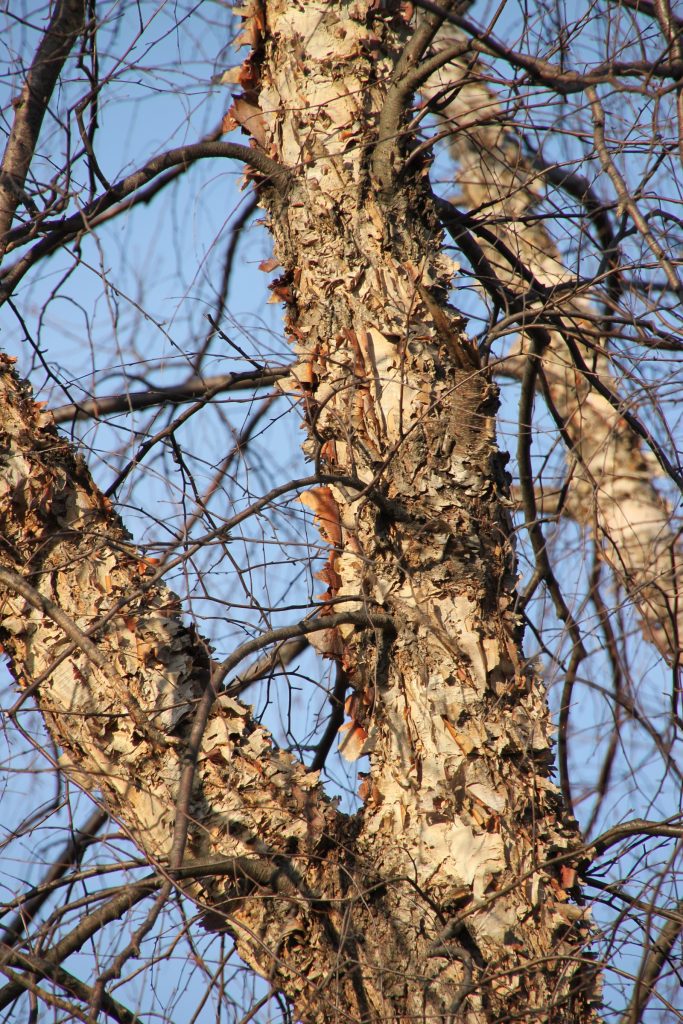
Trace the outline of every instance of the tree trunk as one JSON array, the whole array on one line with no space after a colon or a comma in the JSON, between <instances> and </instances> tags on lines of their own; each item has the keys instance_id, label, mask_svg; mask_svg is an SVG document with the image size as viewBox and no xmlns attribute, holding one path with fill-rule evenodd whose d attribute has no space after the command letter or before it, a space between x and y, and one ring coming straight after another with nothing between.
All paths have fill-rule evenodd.
<instances>
[{"instance_id":1,"label":"tree trunk","mask_svg":"<svg viewBox=\"0 0 683 1024\"><path fill-rule=\"evenodd\" d=\"M243 958L289 996L301 1021L548 1021L578 1024L595 1019L596 971L585 946L591 935L586 911L572 903L582 852L577 829L551 780L551 727L543 686L523 657L521 624L514 611L515 577L505 459L495 445L496 390L445 300L455 269L446 257L423 166L401 175L402 150L391 127L405 101L399 78L419 60L437 21L418 39L395 6L382 11L370 0L339 4L271 0L243 12L253 51L241 73L251 92L232 112L272 158L292 171L288 188L260 184L283 274L278 293L288 296L286 328L298 359L288 387L299 396L309 429L306 451L324 477L306 496L331 551L322 572L330 614L312 640L347 671L353 688L345 734L347 753L369 752L371 769L361 788L363 807L354 817L341 815L303 765L279 750L239 703L213 694L235 659L213 672L207 646L181 623L176 600L137 553L86 472L5 368L2 431L3 636L17 679L32 690L74 779L97 791L148 857L173 871L195 867L202 880L183 884L204 910L207 926L232 930Z\"/></svg>"}]
</instances>

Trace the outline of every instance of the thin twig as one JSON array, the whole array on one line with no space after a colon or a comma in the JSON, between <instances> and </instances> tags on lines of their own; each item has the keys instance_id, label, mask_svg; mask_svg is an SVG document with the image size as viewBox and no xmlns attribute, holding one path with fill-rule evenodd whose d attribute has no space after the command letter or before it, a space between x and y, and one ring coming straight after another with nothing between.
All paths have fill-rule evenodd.
<instances>
[{"instance_id":1,"label":"thin twig","mask_svg":"<svg viewBox=\"0 0 683 1024\"><path fill-rule=\"evenodd\" d=\"M0 261L6 250L6 238L19 203L30 203L24 191L27 174L34 154L45 113L63 66L84 24L84 0L60 0L54 7L50 22L41 35L41 40L28 73L20 96L14 105L15 115L0 167Z\"/></svg>"},{"instance_id":2,"label":"thin twig","mask_svg":"<svg viewBox=\"0 0 683 1024\"><path fill-rule=\"evenodd\" d=\"M83 233L92 230L93 223L102 213L143 187L160 174L179 165L187 167L201 159L224 158L235 159L247 164L262 176L262 184L269 183L284 194L288 189L291 181L291 172L259 150L238 144L219 141L201 141L194 144L178 147L151 159L143 167L122 179L109 190L86 205L74 214L60 221L43 222L41 229L47 236L16 262L0 273L0 302L4 302L13 292L17 284L35 263Z\"/></svg>"},{"instance_id":3,"label":"thin twig","mask_svg":"<svg viewBox=\"0 0 683 1024\"><path fill-rule=\"evenodd\" d=\"M93 398L60 406L50 411L54 422L58 424L86 419L97 419L119 413L129 413L157 406L182 404L206 396L209 391L212 396L226 392L249 390L259 387L270 386L290 373L292 366L262 367L256 371L250 370L238 373L201 377L195 376L180 384L166 387L152 387L139 392Z\"/></svg>"}]
</instances>

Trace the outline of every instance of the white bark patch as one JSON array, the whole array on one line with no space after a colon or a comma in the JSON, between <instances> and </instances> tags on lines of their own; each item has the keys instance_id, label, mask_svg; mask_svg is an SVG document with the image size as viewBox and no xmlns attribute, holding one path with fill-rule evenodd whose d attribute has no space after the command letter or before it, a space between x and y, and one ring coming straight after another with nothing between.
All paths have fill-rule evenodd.
<instances>
[{"instance_id":1,"label":"white bark patch","mask_svg":"<svg viewBox=\"0 0 683 1024\"><path fill-rule=\"evenodd\" d=\"M52 673L52 692L55 705L82 714L86 714L92 711L96 705L86 678L71 659L67 659L59 664Z\"/></svg>"},{"instance_id":2,"label":"white bark patch","mask_svg":"<svg viewBox=\"0 0 683 1024\"><path fill-rule=\"evenodd\" d=\"M487 807L501 814L506 809L506 801L503 795L497 792L488 786L476 782L468 785L468 792Z\"/></svg>"},{"instance_id":3,"label":"white bark patch","mask_svg":"<svg viewBox=\"0 0 683 1024\"><path fill-rule=\"evenodd\" d=\"M401 384L400 361L396 343L391 343L379 330L371 328L367 330L359 330L358 335L368 377L372 384L375 407L381 409L383 420L383 431L386 438L396 438L400 429L402 388ZM410 399L407 394L405 400L408 406Z\"/></svg>"},{"instance_id":4,"label":"white bark patch","mask_svg":"<svg viewBox=\"0 0 683 1024\"><path fill-rule=\"evenodd\" d=\"M471 828L456 824L445 823L423 827L421 831L421 849L418 864L419 875L422 882L440 886L463 885L471 886L474 897L478 899L482 897L491 879L505 867L503 845L500 835L487 833L475 834Z\"/></svg>"},{"instance_id":5,"label":"white bark patch","mask_svg":"<svg viewBox=\"0 0 683 1024\"><path fill-rule=\"evenodd\" d=\"M470 663L471 675L480 694L485 693L487 686L487 666L481 630L477 628L477 606L466 594L460 594L452 601L452 611L449 617L449 624L460 648L468 658Z\"/></svg>"}]
</instances>

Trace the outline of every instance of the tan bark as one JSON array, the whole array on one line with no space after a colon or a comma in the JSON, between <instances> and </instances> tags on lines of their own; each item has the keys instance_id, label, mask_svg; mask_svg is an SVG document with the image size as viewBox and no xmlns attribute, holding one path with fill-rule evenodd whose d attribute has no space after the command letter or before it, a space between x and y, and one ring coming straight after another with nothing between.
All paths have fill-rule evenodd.
<instances>
[{"instance_id":1,"label":"tan bark","mask_svg":"<svg viewBox=\"0 0 683 1024\"><path fill-rule=\"evenodd\" d=\"M208 649L181 621L176 600L133 549L114 512L4 367L0 507L3 636L18 680L30 685L70 772L88 788L101 791L108 806L151 860L180 866L185 811L189 833L183 864L218 856L233 858L228 874L193 885L188 892L207 909L207 924L233 930L242 957L288 995L302 1021L548 1021L578 1024L595 1019L595 970L584 946L591 936L586 912L572 903L581 840L551 778L551 727L543 687L524 660L514 602L515 567L508 517L508 482L494 434L497 391L467 343L459 317L444 304L455 268L441 252L441 231L420 174L398 180L390 160L380 189L370 173L368 151L410 25L367 0L331 6L326 0L271 0L243 11L253 52L243 75L252 92L233 110L272 158L292 171L288 192L261 184L289 300L286 322L297 360L288 387L300 395L309 427L308 454L330 478L304 496L332 549L321 575L347 620L313 634L315 645L342 663L353 685L346 750L370 752L371 770L362 787L363 809L347 819L324 797L313 774L273 744L244 707L225 697L205 700L211 667Z\"/></svg>"},{"instance_id":2,"label":"tan bark","mask_svg":"<svg viewBox=\"0 0 683 1024\"><path fill-rule=\"evenodd\" d=\"M595 379L614 395L619 394L600 332L602 317L592 297L572 287L573 279L542 219L532 214L552 170L537 169L524 155L513 125L507 125L499 98L489 85L483 64L456 58L430 78L426 93L452 96L440 109L441 123L450 127L449 150L457 165L456 178L464 207L474 211L540 285L555 291L541 298L502 252L484 237L476 238L501 283L515 295L526 294L525 315L548 325L548 344L542 354L542 367L550 398L561 421L570 447L567 457L572 478L564 511L592 533L638 612L643 632L672 666L680 663L683 616L679 530L673 521L671 508L658 492L655 481L661 471L656 459L623 416L632 410L628 396L616 407L594 387ZM437 52L463 42L464 36L451 26L441 30L436 46ZM590 373L581 372L566 339L573 342ZM523 336L521 350L528 350L528 338ZM564 173L559 168L553 178L561 180ZM553 329L553 322L564 325L562 330Z\"/></svg>"},{"instance_id":3,"label":"tan bark","mask_svg":"<svg viewBox=\"0 0 683 1024\"><path fill-rule=\"evenodd\" d=\"M321 873L331 877L322 887L330 900L337 894L339 865L347 856L341 841L348 823L321 794L316 777L284 751L274 750L268 732L253 722L249 710L228 697L216 698L194 757L190 736L211 675L210 649L180 618L177 597L158 580L154 567L137 554L111 505L95 488L81 459L58 436L2 358L2 472L0 478L0 520L4 539L0 572L2 639L20 687L35 686L35 698L61 751L61 767L88 790L101 793L108 808L152 861L166 868L177 827L179 792L188 761L195 763L194 784L188 808L189 832L183 864L209 866L214 857L237 858L221 875L206 878L188 891L211 914L210 925L234 929L243 958L275 973L286 989L300 991L302 1011L310 995L300 977L318 943L326 948L320 959L330 971L337 956L326 933L333 930L324 914L315 912L309 894ZM299 936L305 929L309 946L276 965L290 930ZM245 932L241 896L253 895ZM302 908L295 906L300 883Z\"/></svg>"}]
</instances>

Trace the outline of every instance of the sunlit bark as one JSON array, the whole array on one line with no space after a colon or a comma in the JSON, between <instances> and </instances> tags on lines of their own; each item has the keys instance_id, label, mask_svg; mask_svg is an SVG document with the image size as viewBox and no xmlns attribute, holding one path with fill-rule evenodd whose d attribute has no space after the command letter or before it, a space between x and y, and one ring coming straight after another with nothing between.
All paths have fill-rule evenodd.
<instances>
[{"instance_id":1,"label":"sunlit bark","mask_svg":"<svg viewBox=\"0 0 683 1024\"><path fill-rule=\"evenodd\" d=\"M272 201L271 224L289 295L287 326L298 361L291 385L302 397L311 431L306 451L327 470L361 478L366 492L334 485L307 498L334 550L322 574L333 598L363 596L357 607L381 608L392 614L397 634L391 645L345 629L328 638L328 653L341 658L354 686L345 743L370 752L371 772L365 784L360 848L380 873L397 878L388 893L403 934L400 949L392 942L392 958L400 973L391 1001L406 1000L404 1012L420 1015L425 1004L425 975L432 975L429 1013L445 1013L463 981L463 948L471 959L473 991L459 1011L476 1019L487 1005L527 1013L554 1004L554 1014L582 1019L582 997L570 1011L567 993L579 949L571 950L571 922L583 916L568 904L560 876L536 868L575 840L574 824L567 820L549 775L549 721L542 687L522 659L520 625L514 614L514 563L509 536L506 474L494 440L495 389L466 340L459 317L444 304L455 270L441 252L441 233L421 173L401 175L372 159L372 125L383 122L386 98L396 94L394 68L409 29L398 17L366 22L370 5L353 4L346 15L326 5L270 3L267 10L260 75L259 141L295 173L288 202ZM450 951L455 964L426 967L440 928L414 887L428 894L446 926L458 909L470 911ZM365 955L374 946L366 932Z\"/></svg>"}]
</instances>

